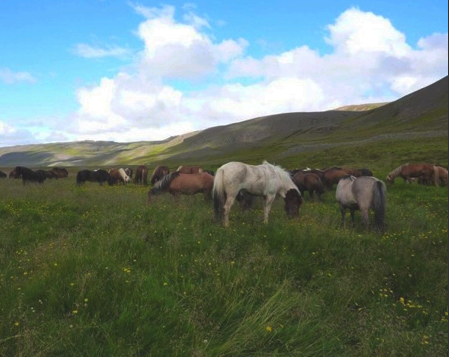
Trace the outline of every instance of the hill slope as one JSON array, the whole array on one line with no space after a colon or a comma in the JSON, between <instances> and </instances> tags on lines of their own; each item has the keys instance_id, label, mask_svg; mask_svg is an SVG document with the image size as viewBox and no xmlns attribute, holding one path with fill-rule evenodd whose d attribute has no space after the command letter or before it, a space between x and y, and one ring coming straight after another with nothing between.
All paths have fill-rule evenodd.
<instances>
[{"instance_id":1,"label":"hill slope","mask_svg":"<svg viewBox=\"0 0 449 357\"><path fill-rule=\"evenodd\" d=\"M260 117L229 125L213 127L202 131L169 138L163 141L126 143L83 141L79 142L21 146L0 148L0 167L12 167L19 165L34 167L59 166L74 166L78 167L93 166L134 165L144 163L180 163L187 164L207 161L217 163L234 156L251 161L269 156L273 158L284 158L305 151L311 151L349 143L364 143L389 137L400 139L420 137L447 136L448 126L448 76L435 83L390 103L369 104L362 106L349 106L330 111L287 113Z\"/></svg>"}]
</instances>

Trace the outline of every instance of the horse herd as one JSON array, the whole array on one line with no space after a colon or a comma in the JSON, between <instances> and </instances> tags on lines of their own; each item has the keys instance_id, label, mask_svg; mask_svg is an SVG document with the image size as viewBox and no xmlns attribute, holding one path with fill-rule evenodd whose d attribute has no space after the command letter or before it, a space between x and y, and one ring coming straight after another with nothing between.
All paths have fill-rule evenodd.
<instances>
[{"instance_id":1,"label":"horse herd","mask_svg":"<svg viewBox=\"0 0 449 357\"><path fill-rule=\"evenodd\" d=\"M264 222L268 222L268 218L274 199L278 196L284 198L284 209L289 218L299 217L299 208L302 204L305 192L313 199L315 194L322 200L322 195L337 185L335 195L341 214L341 226L346 226L346 209L350 212L353 227L355 210L360 210L365 228L370 228L369 211L374 210L374 228L381 232L384 228L386 205L386 184L374 176L371 170L365 168L355 169L344 167L335 167L323 169L303 169L287 170L264 161L261 165L250 165L240 162L230 162L223 165L216 171L204 170L199 166L181 166L173 172L166 166L156 166L150 179L152 187L148 192L148 202L152 201L154 196L164 193L171 193L177 201L181 195L194 195L201 192L207 201L212 199L216 218L225 226L229 226L229 212L234 203L238 201L243 209L251 209L253 198L259 196L264 198ZM113 168L108 171L102 169L77 171L76 184L81 185L87 182L107 183L109 185L133 183L139 185L148 185L148 166L139 164L134 171L132 168ZM442 166L425 163L415 164L406 163L392 170L386 177L386 183L393 184L396 177L401 177L405 182L439 186L448 184L448 170ZM34 170L18 165L9 174L9 178L21 178L24 184L31 182L43 183L47 178L68 178L67 169L54 167L49 170ZM0 171L0 178L8 176Z\"/></svg>"}]
</instances>

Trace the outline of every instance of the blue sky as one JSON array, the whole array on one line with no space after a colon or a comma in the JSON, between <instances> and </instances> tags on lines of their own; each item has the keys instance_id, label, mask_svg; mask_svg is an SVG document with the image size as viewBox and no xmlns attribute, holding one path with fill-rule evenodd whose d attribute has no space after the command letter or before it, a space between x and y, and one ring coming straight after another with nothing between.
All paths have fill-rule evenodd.
<instances>
[{"instance_id":1,"label":"blue sky","mask_svg":"<svg viewBox=\"0 0 449 357\"><path fill-rule=\"evenodd\" d=\"M106 0L2 0L0 7L0 147L31 144L85 140L108 140L123 142L162 140L170 136L267 115L286 112L312 112L333 109L344 105L392 101L441 79L448 74L448 2L439 0L429 1L280 1L263 3L256 1L169 1L165 2Z\"/></svg>"}]
</instances>

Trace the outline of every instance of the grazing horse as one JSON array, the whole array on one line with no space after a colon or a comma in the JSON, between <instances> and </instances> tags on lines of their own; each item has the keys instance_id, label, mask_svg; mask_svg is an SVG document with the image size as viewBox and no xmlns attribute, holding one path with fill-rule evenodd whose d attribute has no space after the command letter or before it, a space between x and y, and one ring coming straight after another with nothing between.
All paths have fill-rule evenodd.
<instances>
[{"instance_id":1,"label":"grazing horse","mask_svg":"<svg viewBox=\"0 0 449 357\"><path fill-rule=\"evenodd\" d=\"M47 178L45 172L42 170L38 170L34 171L26 167L20 166L16 166L14 170L14 178L22 178L22 181L24 185L29 182L34 182L42 184L46 179Z\"/></svg>"},{"instance_id":2,"label":"grazing horse","mask_svg":"<svg viewBox=\"0 0 449 357\"><path fill-rule=\"evenodd\" d=\"M449 180L448 179L448 170L444 167L440 165L435 165L438 171L438 176L441 184L444 185L448 185Z\"/></svg>"},{"instance_id":3,"label":"grazing horse","mask_svg":"<svg viewBox=\"0 0 449 357\"><path fill-rule=\"evenodd\" d=\"M202 172L202 169L198 166L179 166L177 170L176 171L183 173L189 174Z\"/></svg>"},{"instance_id":4,"label":"grazing horse","mask_svg":"<svg viewBox=\"0 0 449 357\"><path fill-rule=\"evenodd\" d=\"M307 171L298 171L292 178L292 180L298 188L304 198L304 193L305 191L309 192L310 199L313 199L315 193L317 194L320 201L323 201L321 196L325 191L325 187L318 174Z\"/></svg>"},{"instance_id":5,"label":"grazing horse","mask_svg":"<svg viewBox=\"0 0 449 357\"><path fill-rule=\"evenodd\" d=\"M355 219L355 210L360 210L365 228L369 229L369 211L371 208L374 212L374 225L376 230L380 231L384 229L384 224L386 208L386 187L384 182L372 176L365 176L355 177L351 175L347 175L340 180L337 186L336 193L336 197L341 213L341 225L345 228L346 220L346 209L349 209L352 223L352 227L354 227Z\"/></svg>"},{"instance_id":6,"label":"grazing horse","mask_svg":"<svg viewBox=\"0 0 449 357\"><path fill-rule=\"evenodd\" d=\"M223 226L229 226L229 216L230 210L239 192L243 190L254 196L262 196L265 198L264 207L264 222L267 223L270 210L275 199L278 195L284 198L285 204L285 210L289 218L299 217L299 208L303 201L301 194L289 175L289 173L280 167L270 164L263 160L263 164L257 166L249 165L239 162L230 162L221 166L216 172L213 191L215 217L222 220Z\"/></svg>"},{"instance_id":7,"label":"grazing horse","mask_svg":"<svg viewBox=\"0 0 449 357\"><path fill-rule=\"evenodd\" d=\"M425 163L412 164L406 163L396 168L387 175L386 179L387 183L392 184L394 183L395 178L400 177L406 182L412 182L414 178L421 180L428 183L433 182L437 186L439 186L439 171L437 167L431 164Z\"/></svg>"},{"instance_id":8,"label":"grazing horse","mask_svg":"<svg viewBox=\"0 0 449 357\"><path fill-rule=\"evenodd\" d=\"M324 170L324 178L323 183L328 191L332 191L334 184L338 184L339 180L343 177L352 173L349 173L347 169L342 168L338 167L335 167Z\"/></svg>"},{"instance_id":9,"label":"grazing horse","mask_svg":"<svg viewBox=\"0 0 449 357\"><path fill-rule=\"evenodd\" d=\"M91 182L98 182L101 186L105 182L109 182L110 176L108 172L104 170L100 169L98 170L93 170L95 171L87 170L82 170L77 173L76 181L77 185L81 185L85 183L86 181Z\"/></svg>"},{"instance_id":10,"label":"grazing horse","mask_svg":"<svg viewBox=\"0 0 449 357\"><path fill-rule=\"evenodd\" d=\"M68 173L67 169L64 168L54 167L50 169L55 173L54 178L58 179L59 178L66 178L68 177Z\"/></svg>"},{"instance_id":11,"label":"grazing horse","mask_svg":"<svg viewBox=\"0 0 449 357\"><path fill-rule=\"evenodd\" d=\"M150 180L151 185L153 185L157 182L161 180L164 176L168 175L170 172L169 168L167 166L163 166L159 165L154 170Z\"/></svg>"},{"instance_id":12,"label":"grazing horse","mask_svg":"<svg viewBox=\"0 0 449 357\"><path fill-rule=\"evenodd\" d=\"M148 193L148 201L151 201L152 196L165 192L172 194L176 200L179 200L180 195L194 195L198 193L203 193L205 200L212 199L212 192L214 181L214 177L207 173L202 173L186 174L176 171L165 176L159 181L155 185Z\"/></svg>"},{"instance_id":13,"label":"grazing horse","mask_svg":"<svg viewBox=\"0 0 449 357\"><path fill-rule=\"evenodd\" d=\"M139 165L136 169L135 177L134 178L134 182L135 184L146 185L148 184L148 167L145 165Z\"/></svg>"},{"instance_id":14,"label":"grazing horse","mask_svg":"<svg viewBox=\"0 0 449 357\"><path fill-rule=\"evenodd\" d=\"M7 178L7 174L1 171L0 172L0 178Z\"/></svg>"},{"instance_id":15,"label":"grazing horse","mask_svg":"<svg viewBox=\"0 0 449 357\"><path fill-rule=\"evenodd\" d=\"M125 173L129 176L130 179L132 179L133 173L133 169L128 167L124 169Z\"/></svg>"},{"instance_id":16,"label":"grazing horse","mask_svg":"<svg viewBox=\"0 0 449 357\"><path fill-rule=\"evenodd\" d=\"M119 183L126 184L130 182L130 178L125 172L123 168L118 169L114 168L110 169L108 173L109 173L110 177L108 181L108 185L113 185Z\"/></svg>"}]
</instances>

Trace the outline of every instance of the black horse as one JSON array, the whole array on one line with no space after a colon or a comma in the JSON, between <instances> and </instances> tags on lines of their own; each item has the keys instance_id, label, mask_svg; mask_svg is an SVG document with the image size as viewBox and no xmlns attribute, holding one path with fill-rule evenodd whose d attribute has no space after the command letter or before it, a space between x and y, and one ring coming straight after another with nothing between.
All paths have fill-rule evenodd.
<instances>
[{"instance_id":1,"label":"black horse","mask_svg":"<svg viewBox=\"0 0 449 357\"><path fill-rule=\"evenodd\" d=\"M7 178L7 174L1 171L0 172L0 178Z\"/></svg>"},{"instance_id":2,"label":"black horse","mask_svg":"<svg viewBox=\"0 0 449 357\"><path fill-rule=\"evenodd\" d=\"M47 177L44 170L38 170L34 171L26 167L20 166L16 166L14 170L14 178L22 178L22 181L24 185L29 182L34 182L42 184L46 179Z\"/></svg>"},{"instance_id":3,"label":"black horse","mask_svg":"<svg viewBox=\"0 0 449 357\"><path fill-rule=\"evenodd\" d=\"M97 182L101 185L105 182L109 181L110 177L109 173L104 170L101 169L97 170L82 170L77 173L76 181L77 185L79 185L83 184L87 181L92 182Z\"/></svg>"}]
</instances>

